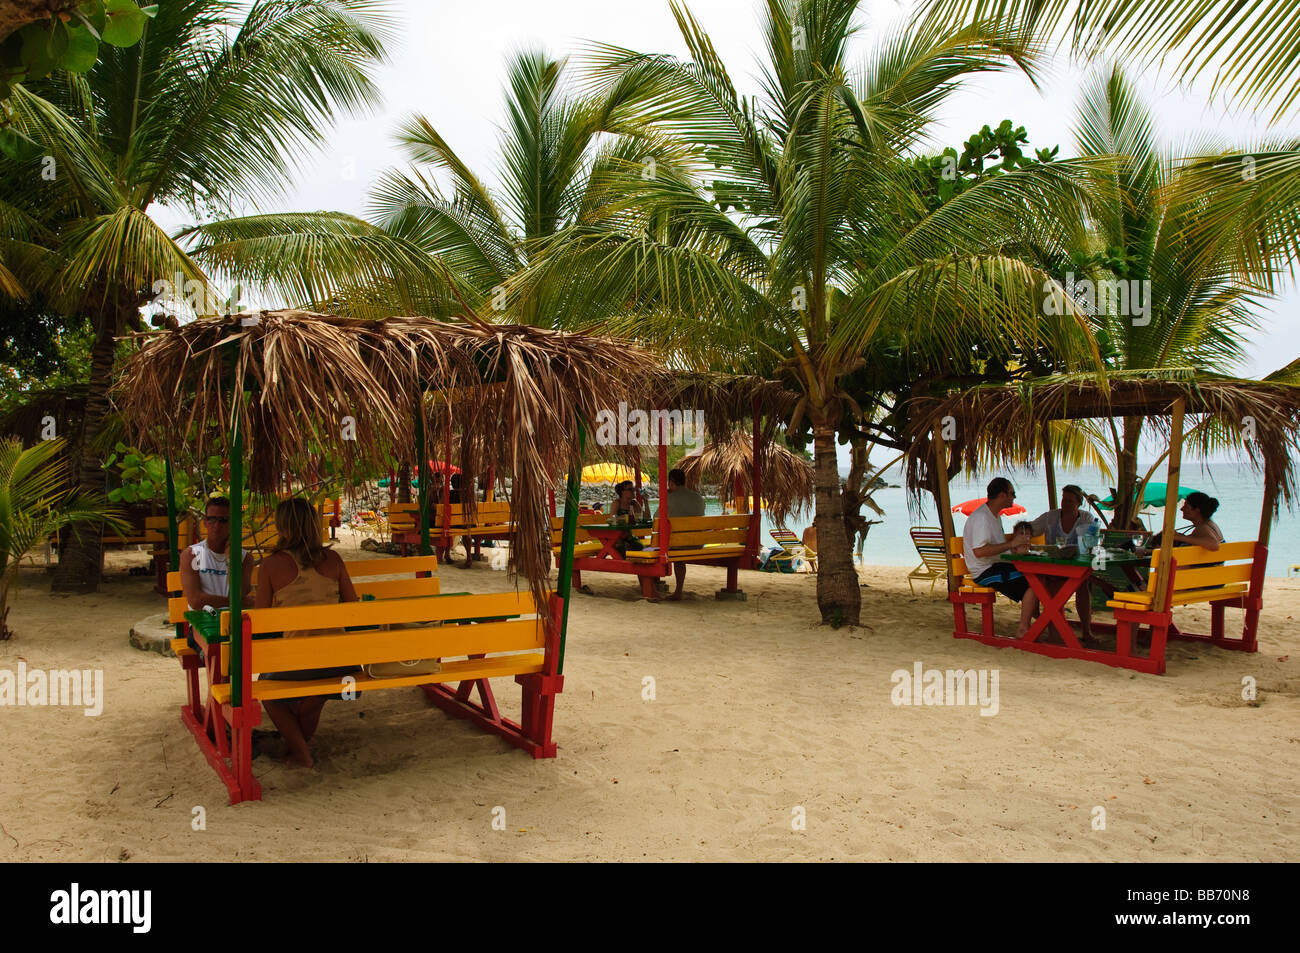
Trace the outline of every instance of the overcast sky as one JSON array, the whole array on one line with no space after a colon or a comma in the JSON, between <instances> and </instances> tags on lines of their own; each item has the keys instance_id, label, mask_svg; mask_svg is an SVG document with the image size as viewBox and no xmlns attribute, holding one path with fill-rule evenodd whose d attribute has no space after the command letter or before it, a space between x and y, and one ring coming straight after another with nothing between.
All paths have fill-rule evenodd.
<instances>
[{"instance_id":1,"label":"overcast sky","mask_svg":"<svg viewBox=\"0 0 1300 953\"><path fill-rule=\"evenodd\" d=\"M498 129L503 120L504 63L511 50L536 44L557 55L579 53L588 41L606 42L642 51L686 54L667 0L454 0L394 0L392 6L401 24L400 39L389 47L391 59L379 74L386 101L369 117L339 121L328 151L305 162L297 187L279 203L285 209L366 212L368 186L380 173L402 162L391 137L399 121L417 112L426 116L477 174L492 186L496 179ZM932 131L936 149L960 144L983 124L997 125L1004 117L1026 127L1032 147L1060 145L1062 157L1074 154L1071 124L1087 64L1072 64L1062 54L1038 91L1020 73L976 78L950 100ZM1162 139L1174 147L1209 133L1238 146L1251 144L1265 134L1300 136L1300 117L1267 131L1250 113L1210 104L1206 87L1185 92L1153 73L1139 77L1148 104L1153 106ZM696 0L688 5L709 34L742 93L757 93L757 57L762 53L758 0ZM1300 354L1300 330L1295 326L1300 297L1292 284L1283 297L1261 311L1262 334L1251 345L1251 365L1241 369L1247 375L1268 373ZM864 54L882 33L905 18L910 5L889 0L869 0L860 5L863 28L856 46ZM159 216L169 226L180 221L164 211Z\"/></svg>"}]
</instances>

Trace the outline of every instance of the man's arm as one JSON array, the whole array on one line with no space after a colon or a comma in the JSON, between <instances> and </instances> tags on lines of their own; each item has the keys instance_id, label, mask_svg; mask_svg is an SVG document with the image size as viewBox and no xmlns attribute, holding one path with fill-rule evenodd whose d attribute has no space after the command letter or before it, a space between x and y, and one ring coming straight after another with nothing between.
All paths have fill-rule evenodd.
<instances>
[{"instance_id":1,"label":"man's arm","mask_svg":"<svg viewBox=\"0 0 1300 953\"><path fill-rule=\"evenodd\" d=\"M180 562L180 569L183 593L189 606L193 609L201 609L208 606L220 608L229 606L229 597L209 594L202 591L199 579L199 575L193 564L194 554L187 549L182 555Z\"/></svg>"}]
</instances>

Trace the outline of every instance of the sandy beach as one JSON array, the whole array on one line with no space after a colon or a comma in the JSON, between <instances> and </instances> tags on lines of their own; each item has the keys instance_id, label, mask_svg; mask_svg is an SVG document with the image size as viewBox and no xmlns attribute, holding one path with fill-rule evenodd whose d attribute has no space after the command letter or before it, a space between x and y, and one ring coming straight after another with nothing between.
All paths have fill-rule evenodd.
<instances>
[{"instance_id":1,"label":"sandy beach","mask_svg":"<svg viewBox=\"0 0 1300 953\"><path fill-rule=\"evenodd\" d=\"M43 567L26 568L9 620L18 637L0 645L0 669L103 668L104 712L93 718L74 708L0 707L0 861L768 860L977 861L1137 860L1294 861L1300 853L1300 633L1300 580L1269 579L1255 656L1171 642L1166 676L1148 676L1081 661L1064 661L952 639L952 615L943 593L910 595L904 568L871 566L862 572L864 628L836 630L818 625L814 576L741 573L746 602L715 602L725 572L692 566L684 603L647 603L626 576L587 575L593 594L575 596L555 725L559 757L539 761L428 706L416 689L374 692L326 707L310 772L285 768L268 752L253 762L266 799L233 807L180 720L185 688L178 662L128 645L130 626L165 610L149 579L127 576L121 567L144 562L144 554L110 554L110 573L97 596L52 596ZM984 717L977 706L896 706L890 674L920 662L925 669L997 669L998 714ZM507 575L482 565L440 568L444 591L508 589ZM507 679L496 684L503 710L518 712L517 688ZM1242 700L1243 676L1256 679L1258 699ZM1208 624L1208 611L1192 608L1178 615ZM204 809L206 830L193 830L196 806ZM1013 609L1000 605L999 621L1011 625Z\"/></svg>"}]
</instances>

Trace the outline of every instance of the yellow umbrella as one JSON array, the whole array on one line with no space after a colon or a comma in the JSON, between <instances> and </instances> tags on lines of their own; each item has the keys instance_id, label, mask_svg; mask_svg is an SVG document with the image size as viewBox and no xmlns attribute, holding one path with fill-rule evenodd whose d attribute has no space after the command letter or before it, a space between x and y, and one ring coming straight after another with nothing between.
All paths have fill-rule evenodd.
<instances>
[{"instance_id":1,"label":"yellow umbrella","mask_svg":"<svg viewBox=\"0 0 1300 953\"><path fill-rule=\"evenodd\" d=\"M635 481L636 475L633 469L625 465L604 462L585 466L581 472L581 482L585 484L590 483L616 483L624 481Z\"/></svg>"}]
</instances>

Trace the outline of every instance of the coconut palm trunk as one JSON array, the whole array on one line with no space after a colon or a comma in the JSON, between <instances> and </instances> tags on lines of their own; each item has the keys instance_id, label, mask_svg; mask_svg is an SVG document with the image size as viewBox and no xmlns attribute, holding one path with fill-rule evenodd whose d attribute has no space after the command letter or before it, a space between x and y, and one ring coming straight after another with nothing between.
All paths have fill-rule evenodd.
<instances>
[{"instance_id":1,"label":"coconut palm trunk","mask_svg":"<svg viewBox=\"0 0 1300 953\"><path fill-rule=\"evenodd\" d=\"M82 424L70 448L70 457L78 485L83 492L103 495L106 488L105 474L97 448L110 410L108 391L111 384L117 327L116 312L106 307L97 322L97 333L91 351L91 370ZM103 527L98 524L83 524L75 531L65 530L60 541L59 562L51 584L52 592L95 592L102 576L103 550Z\"/></svg>"},{"instance_id":2,"label":"coconut palm trunk","mask_svg":"<svg viewBox=\"0 0 1300 953\"><path fill-rule=\"evenodd\" d=\"M851 545L845 530L836 449L836 436L834 428L824 421L814 424L814 456L816 512L814 522L817 532L817 595L822 621L833 626L858 625L861 601L858 577L853 564Z\"/></svg>"}]
</instances>

